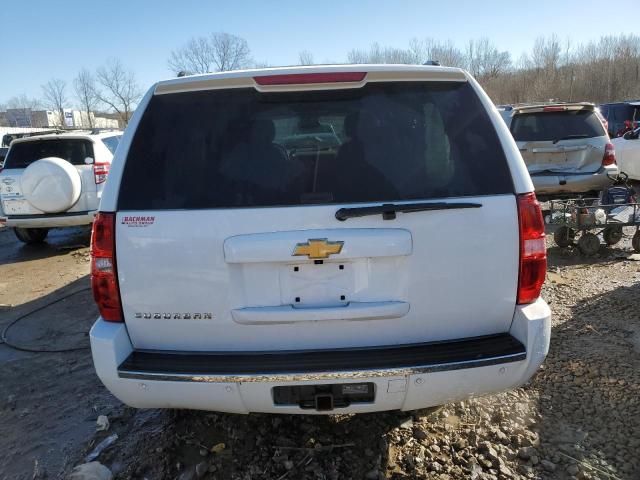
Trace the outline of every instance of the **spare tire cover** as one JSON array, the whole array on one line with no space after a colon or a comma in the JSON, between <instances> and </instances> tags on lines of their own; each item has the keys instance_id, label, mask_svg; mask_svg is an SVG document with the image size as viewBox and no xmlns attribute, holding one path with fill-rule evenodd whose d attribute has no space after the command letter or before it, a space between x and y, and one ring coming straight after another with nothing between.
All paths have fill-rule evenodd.
<instances>
[{"instance_id":1,"label":"spare tire cover","mask_svg":"<svg viewBox=\"0 0 640 480\"><path fill-rule=\"evenodd\" d=\"M34 162L25 169L20 180L23 196L32 206L46 213L57 213L65 211L72 207L78 200L81 194L82 184L80 174L73 165L64 159L53 157L47 157Z\"/></svg>"}]
</instances>

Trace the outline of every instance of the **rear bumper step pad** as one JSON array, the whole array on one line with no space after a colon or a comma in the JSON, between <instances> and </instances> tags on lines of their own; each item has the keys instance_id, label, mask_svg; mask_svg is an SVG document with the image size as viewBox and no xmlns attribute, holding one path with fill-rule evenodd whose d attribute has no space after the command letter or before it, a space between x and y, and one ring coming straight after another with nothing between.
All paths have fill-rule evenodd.
<instances>
[{"instance_id":1,"label":"rear bumper step pad","mask_svg":"<svg viewBox=\"0 0 640 480\"><path fill-rule=\"evenodd\" d=\"M118 375L122 378L173 381L212 382L248 382L303 381L365 378L400 375L407 375L478 367L526 360L526 350L523 344L509 334L505 333L453 341L359 348L297 351L255 352L207 352L197 353L136 350L118 367Z\"/></svg>"}]
</instances>

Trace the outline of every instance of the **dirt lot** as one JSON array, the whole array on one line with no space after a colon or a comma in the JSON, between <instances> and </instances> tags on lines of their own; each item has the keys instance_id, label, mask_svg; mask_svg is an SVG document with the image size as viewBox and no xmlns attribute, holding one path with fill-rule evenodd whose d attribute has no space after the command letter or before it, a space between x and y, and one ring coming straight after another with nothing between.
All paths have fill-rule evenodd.
<instances>
[{"instance_id":1,"label":"dirt lot","mask_svg":"<svg viewBox=\"0 0 640 480\"><path fill-rule=\"evenodd\" d=\"M0 479L65 478L99 442L117 433L117 439L97 458L119 478L179 479L326 479L431 478L450 479L564 478L640 479L640 262L626 259L632 253L627 239L616 249L602 249L598 257L587 259L572 249L549 248L549 275L544 295L554 311L551 351L545 364L531 382L522 389L420 412L328 417L259 415L242 416L201 412L139 411L123 406L104 389L93 372L86 334L96 314L88 289L87 231L54 232L46 248L20 247L10 231L0 228L0 326L59 299L64 299L28 316L9 331L9 342L32 348L85 348L65 353L20 352L0 344ZM111 423L108 432L95 432L98 415L106 415Z\"/></svg>"}]
</instances>

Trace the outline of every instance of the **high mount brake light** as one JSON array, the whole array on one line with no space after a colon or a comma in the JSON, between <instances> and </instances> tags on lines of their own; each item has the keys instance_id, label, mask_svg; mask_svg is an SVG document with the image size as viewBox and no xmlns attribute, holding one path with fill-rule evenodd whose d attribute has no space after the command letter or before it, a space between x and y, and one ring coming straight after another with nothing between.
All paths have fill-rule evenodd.
<instances>
[{"instance_id":1,"label":"high mount brake light","mask_svg":"<svg viewBox=\"0 0 640 480\"><path fill-rule=\"evenodd\" d=\"M534 302L539 297L546 274L546 252L544 224L540 205L536 198L535 194L532 192L518 195L517 199L520 235L520 257L517 299L517 304L526 304Z\"/></svg>"},{"instance_id":2,"label":"high mount brake light","mask_svg":"<svg viewBox=\"0 0 640 480\"><path fill-rule=\"evenodd\" d=\"M91 283L94 299L98 306L100 314L104 320L112 322L123 322L123 316L117 276L115 253L115 213L98 212L93 223L91 241Z\"/></svg>"},{"instance_id":3,"label":"high mount brake light","mask_svg":"<svg viewBox=\"0 0 640 480\"><path fill-rule=\"evenodd\" d=\"M289 74L259 76L253 77L255 82L259 85L265 86L278 85L313 84L351 82L361 82L366 77L366 72L331 72L327 73L313 73Z\"/></svg>"}]
</instances>

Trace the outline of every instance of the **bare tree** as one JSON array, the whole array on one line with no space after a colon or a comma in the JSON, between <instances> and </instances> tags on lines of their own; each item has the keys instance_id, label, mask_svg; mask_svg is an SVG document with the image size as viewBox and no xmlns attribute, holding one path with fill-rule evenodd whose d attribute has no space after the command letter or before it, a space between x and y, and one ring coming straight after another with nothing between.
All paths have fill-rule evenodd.
<instances>
[{"instance_id":1,"label":"bare tree","mask_svg":"<svg viewBox=\"0 0 640 480\"><path fill-rule=\"evenodd\" d=\"M86 69L82 69L74 80L74 85L75 93L81 108L87 114L87 118L89 123L89 127L93 127L92 111L96 108L99 101L96 90L95 78L91 72Z\"/></svg>"},{"instance_id":2,"label":"bare tree","mask_svg":"<svg viewBox=\"0 0 640 480\"><path fill-rule=\"evenodd\" d=\"M348 52L347 56L349 63L356 63L360 64L365 63L404 64L410 64L415 63L412 51L393 47L383 47L377 43L373 43L370 47L368 51L354 49Z\"/></svg>"},{"instance_id":3,"label":"bare tree","mask_svg":"<svg viewBox=\"0 0 640 480\"><path fill-rule=\"evenodd\" d=\"M313 54L308 50L303 50L298 53L299 58L298 61L299 65L312 65L315 63Z\"/></svg>"},{"instance_id":4,"label":"bare tree","mask_svg":"<svg viewBox=\"0 0 640 480\"><path fill-rule=\"evenodd\" d=\"M467 45L466 54L466 64L471 73L480 80L491 78L495 78L500 75L507 72L511 65L511 58L509 52L505 51L500 51L492 44L488 38L484 37L477 40L470 40Z\"/></svg>"},{"instance_id":5,"label":"bare tree","mask_svg":"<svg viewBox=\"0 0 640 480\"><path fill-rule=\"evenodd\" d=\"M169 67L174 73L185 72L189 74L207 73L214 71L226 71L248 67L252 63L250 49L245 39L237 36L222 32L213 33L208 37L195 37L190 40L182 47L171 52L168 62Z\"/></svg>"},{"instance_id":6,"label":"bare tree","mask_svg":"<svg viewBox=\"0 0 640 480\"><path fill-rule=\"evenodd\" d=\"M431 38L426 38L422 40L416 39L412 39L409 46L409 50L411 54L412 63L423 64L428 61L438 61L442 66L465 67L466 61L463 53L449 40L445 42L440 42Z\"/></svg>"},{"instance_id":7,"label":"bare tree","mask_svg":"<svg viewBox=\"0 0 640 480\"><path fill-rule=\"evenodd\" d=\"M127 124L135 106L142 96L141 90L132 71L126 70L119 59L113 58L107 61L106 65L98 69L96 75L96 81L99 87L96 91L97 98L106 105L117 113L120 118L123 125Z\"/></svg>"},{"instance_id":8,"label":"bare tree","mask_svg":"<svg viewBox=\"0 0 640 480\"><path fill-rule=\"evenodd\" d=\"M46 104L49 108L55 112L58 118L57 122L60 127L65 127L64 109L67 107L68 101L66 93L66 82L61 79L51 79L46 84L42 85L43 93Z\"/></svg>"}]
</instances>

